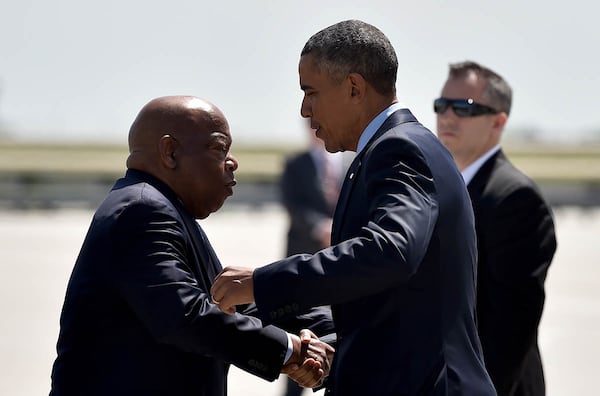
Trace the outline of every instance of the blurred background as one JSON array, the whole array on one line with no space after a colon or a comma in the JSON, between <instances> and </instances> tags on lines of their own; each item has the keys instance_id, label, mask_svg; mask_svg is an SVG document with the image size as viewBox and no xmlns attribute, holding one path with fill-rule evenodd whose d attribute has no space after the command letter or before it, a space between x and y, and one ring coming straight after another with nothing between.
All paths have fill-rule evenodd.
<instances>
[{"instance_id":1,"label":"blurred background","mask_svg":"<svg viewBox=\"0 0 600 396\"><path fill-rule=\"evenodd\" d=\"M116 178L124 173L128 129L139 109L154 96L188 94L204 97L219 106L229 119L234 139L233 152L240 162L235 193L222 210L205 220L203 225L225 264L259 266L282 257L287 219L279 201L277 184L285 157L306 147L307 137L299 113L301 97L297 71L300 50L308 38L320 29L345 19L360 19L379 27L390 39L399 56L398 96L429 129L436 130L432 103L446 79L448 63L471 59L497 70L514 88L514 104L502 144L512 162L537 181L555 211L559 248L549 272L546 307L540 331L541 346L548 379L548 396L594 394L593 379L600 370L600 266L600 127L600 114L595 101L600 85L600 28L597 22L599 4L582 0L568 2L507 0L503 2L424 0L417 2L336 0L325 2L230 1L226 2L133 0L89 3L72 0L0 2L0 282L0 395L47 394L49 379L65 285L93 212ZM233 368L230 380L230 395L279 395L281 385L261 381Z\"/></svg>"}]
</instances>

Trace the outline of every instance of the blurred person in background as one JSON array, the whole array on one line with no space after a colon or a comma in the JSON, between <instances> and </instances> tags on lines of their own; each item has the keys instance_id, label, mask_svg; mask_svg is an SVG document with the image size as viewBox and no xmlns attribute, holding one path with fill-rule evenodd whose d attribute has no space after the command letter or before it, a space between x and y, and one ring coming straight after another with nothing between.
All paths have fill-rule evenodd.
<instances>
[{"instance_id":1,"label":"blurred person in background","mask_svg":"<svg viewBox=\"0 0 600 396\"><path fill-rule=\"evenodd\" d=\"M306 386L315 386L326 372L332 349L305 330L301 332L304 339L273 326L264 327L259 319L241 313L253 314L250 307L233 316L222 313L208 295L212 281L221 269L221 265L197 219L203 219L221 208L226 198L232 195L238 163L230 153L232 141L227 120L216 106L200 98L185 96L168 96L152 100L140 111L129 132L129 154L126 175L118 180L96 212L70 278L62 311L56 359L52 371L51 396L112 395L164 395L225 396L229 363L271 382L283 371ZM287 326L310 324L318 331L318 320L328 326L331 316L318 314L297 320L292 317Z\"/></svg>"},{"instance_id":2,"label":"blurred person in background","mask_svg":"<svg viewBox=\"0 0 600 396\"><path fill-rule=\"evenodd\" d=\"M342 153L331 154L325 149L323 141L315 136L314 130L310 128L310 121L305 121L309 140L309 146L306 150L286 158L285 163L279 184L281 195L281 201L287 212L289 221L286 244L286 256L303 253L314 253L330 245L332 221L342 181L347 167L346 156ZM298 396L302 394L304 388L300 387L293 379L287 377L285 396Z\"/></svg>"},{"instance_id":3,"label":"blurred person in background","mask_svg":"<svg viewBox=\"0 0 600 396\"><path fill-rule=\"evenodd\" d=\"M313 253L323 248L330 246L331 228L334 213L341 186L348 164L343 153L329 153L325 148L322 140L316 137L314 131L308 123L307 127L310 141L308 149L286 159L280 182L281 199L289 218L289 228L287 236L286 251L287 256L300 253Z\"/></svg>"},{"instance_id":4,"label":"blurred person in background","mask_svg":"<svg viewBox=\"0 0 600 396\"><path fill-rule=\"evenodd\" d=\"M546 394L542 363L538 343L538 328L543 310L545 297L544 282L556 248L555 232L551 210L534 182L511 164L501 148L500 140L511 109L512 91L507 82L498 74L486 67L470 61L450 65L448 76L439 98L434 101L434 110L437 115L437 134L444 145L450 150L468 188L474 211L478 246L477 324L487 369L500 396L541 396Z\"/></svg>"}]
</instances>

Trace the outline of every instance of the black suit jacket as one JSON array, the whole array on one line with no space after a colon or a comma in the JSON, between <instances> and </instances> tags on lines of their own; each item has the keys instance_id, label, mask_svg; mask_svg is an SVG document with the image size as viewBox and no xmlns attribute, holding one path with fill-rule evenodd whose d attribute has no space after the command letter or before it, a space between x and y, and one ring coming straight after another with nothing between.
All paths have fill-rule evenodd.
<instances>
[{"instance_id":1,"label":"black suit jacket","mask_svg":"<svg viewBox=\"0 0 600 396\"><path fill-rule=\"evenodd\" d=\"M287 337L284 331L273 326L263 327L259 319L239 314L231 316L223 313L210 302L209 291L213 280L221 269L221 265L199 224L184 208L173 192L158 179L139 171L129 170L124 178L119 180L96 212L69 281L61 317L61 326L57 349L58 355L53 367L51 396L79 395L216 395L226 395L226 376L229 362L269 381L278 377L287 348Z\"/></svg>"},{"instance_id":2,"label":"black suit jacket","mask_svg":"<svg viewBox=\"0 0 600 396\"><path fill-rule=\"evenodd\" d=\"M541 317L545 298L544 283L547 271L556 249L556 241L551 210L533 182L510 163L503 152L499 151L484 163L468 186L474 210L479 252L477 320L479 332L487 369L500 395L521 395L540 396L545 394L544 378L537 340L538 327Z\"/></svg>"},{"instance_id":3,"label":"black suit jacket","mask_svg":"<svg viewBox=\"0 0 600 396\"><path fill-rule=\"evenodd\" d=\"M391 115L350 166L336 209L332 239L334 246L311 255L297 255L258 269L254 274L256 304L262 319L269 321L320 305L331 304L338 337L336 354L328 383L328 393L336 395L494 395L495 391L485 370L474 321L475 305L476 241L471 204L463 181L450 155L433 134L419 123L405 108Z\"/></svg>"}]
</instances>

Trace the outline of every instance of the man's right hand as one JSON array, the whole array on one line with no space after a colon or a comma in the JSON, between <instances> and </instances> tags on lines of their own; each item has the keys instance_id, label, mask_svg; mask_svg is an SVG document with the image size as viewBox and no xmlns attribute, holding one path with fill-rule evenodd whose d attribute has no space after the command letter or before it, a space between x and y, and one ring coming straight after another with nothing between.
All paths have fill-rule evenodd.
<instances>
[{"instance_id":1,"label":"man's right hand","mask_svg":"<svg viewBox=\"0 0 600 396\"><path fill-rule=\"evenodd\" d=\"M282 373L286 374L300 385L304 387L315 387L321 385L329 372L335 351L333 347L319 340L317 336L310 330L305 329L300 332L300 337L292 335L293 351L292 355L282 369Z\"/></svg>"}]
</instances>

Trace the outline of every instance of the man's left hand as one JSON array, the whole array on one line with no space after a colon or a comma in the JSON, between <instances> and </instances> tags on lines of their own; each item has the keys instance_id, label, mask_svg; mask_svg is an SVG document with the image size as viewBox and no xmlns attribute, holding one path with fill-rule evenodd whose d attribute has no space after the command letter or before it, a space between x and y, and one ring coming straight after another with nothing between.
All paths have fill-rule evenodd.
<instances>
[{"instance_id":1,"label":"man's left hand","mask_svg":"<svg viewBox=\"0 0 600 396\"><path fill-rule=\"evenodd\" d=\"M211 297L214 303L225 313L232 314L236 312L236 305L245 304L254 302L254 298L253 275L254 269L245 267L236 267L232 266L226 268L217 276L211 289Z\"/></svg>"}]
</instances>

